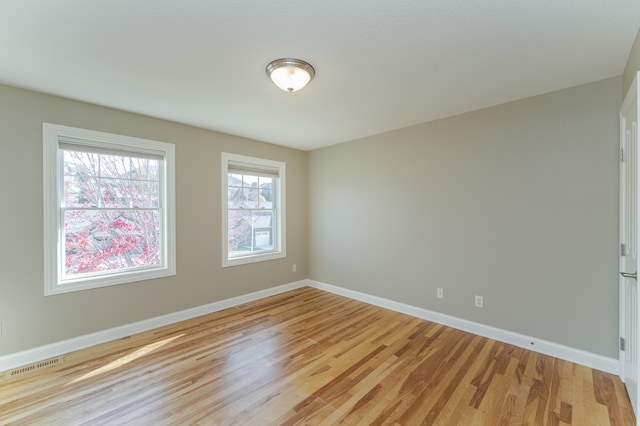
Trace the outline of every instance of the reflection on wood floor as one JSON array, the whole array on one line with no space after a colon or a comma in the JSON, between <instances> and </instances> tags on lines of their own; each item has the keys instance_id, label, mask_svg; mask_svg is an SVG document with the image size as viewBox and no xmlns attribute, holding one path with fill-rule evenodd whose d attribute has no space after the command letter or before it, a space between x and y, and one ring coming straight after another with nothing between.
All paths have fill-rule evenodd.
<instances>
[{"instance_id":1,"label":"reflection on wood floor","mask_svg":"<svg viewBox=\"0 0 640 426\"><path fill-rule=\"evenodd\" d=\"M110 425L114 424L175 425L199 424L203 425L384 424L418 425L632 425L636 423L623 384L616 376L311 288L304 288L65 355L63 363L0 381L0 424L55 425Z\"/></svg>"}]
</instances>

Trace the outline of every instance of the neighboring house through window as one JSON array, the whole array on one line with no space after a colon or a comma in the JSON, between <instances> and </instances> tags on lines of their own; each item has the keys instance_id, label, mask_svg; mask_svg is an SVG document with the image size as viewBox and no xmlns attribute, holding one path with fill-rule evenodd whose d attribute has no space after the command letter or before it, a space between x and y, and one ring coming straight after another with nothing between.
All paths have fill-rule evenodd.
<instances>
[{"instance_id":1,"label":"neighboring house through window","mask_svg":"<svg viewBox=\"0 0 640 426\"><path fill-rule=\"evenodd\" d=\"M223 207L223 266L230 266L285 257L285 222L284 218L285 192L285 164L281 162L232 154L222 153Z\"/></svg>"},{"instance_id":2,"label":"neighboring house through window","mask_svg":"<svg viewBox=\"0 0 640 426\"><path fill-rule=\"evenodd\" d=\"M165 143L45 123L43 127L44 165L45 293L47 295L175 275L175 265L174 145Z\"/></svg>"}]
</instances>

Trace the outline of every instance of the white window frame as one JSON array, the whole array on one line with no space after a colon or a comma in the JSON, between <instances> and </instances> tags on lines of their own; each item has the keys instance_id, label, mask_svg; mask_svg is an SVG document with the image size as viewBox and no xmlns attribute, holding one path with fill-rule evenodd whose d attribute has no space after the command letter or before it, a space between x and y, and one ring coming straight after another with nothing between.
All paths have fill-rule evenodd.
<instances>
[{"instance_id":1,"label":"white window frame","mask_svg":"<svg viewBox=\"0 0 640 426\"><path fill-rule=\"evenodd\" d=\"M223 152L221 156L222 163L221 168L222 176L222 266L226 267L272 260L286 257L286 164L283 162ZM278 170L278 177L274 182L275 198L275 211L276 209L274 244L274 250L263 254L255 253L248 255L229 258L228 247L228 173L230 163L245 164L248 168Z\"/></svg>"},{"instance_id":2,"label":"white window frame","mask_svg":"<svg viewBox=\"0 0 640 426\"><path fill-rule=\"evenodd\" d=\"M176 275L175 218L175 148L173 144L53 124L43 122L43 190L44 200L44 292L46 296ZM60 143L78 145L87 148L114 150L132 154L152 154L164 158L162 170L160 174L160 195L162 211L161 230L162 245L160 266L147 269L138 269L112 272L91 276L63 279L62 264L64 245L62 216L63 178L63 151L59 148Z\"/></svg>"}]
</instances>

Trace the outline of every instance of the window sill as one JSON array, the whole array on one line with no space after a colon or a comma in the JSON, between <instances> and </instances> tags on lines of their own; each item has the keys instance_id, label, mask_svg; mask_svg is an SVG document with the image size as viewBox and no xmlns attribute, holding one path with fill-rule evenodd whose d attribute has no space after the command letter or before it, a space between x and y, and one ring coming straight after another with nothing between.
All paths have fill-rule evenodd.
<instances>
[{"instance_id":1,"label":"window sill","mask_svg":"<svg viewBox=\"0 0 640 426\"><path fill-rule=\"evenodd\" d=\"M272 260L284 258L286 257L286 253L282 252L274 252L276 253L260 254L252 255L223 260L222 267L229 267Z\"/></svg>"},{"instance_id":2,"label":"window sill","mask_svg":"<svg viewBox=\"0 0 640 426\"><path fill-rule=\"evenodd\" d=\"M158 268L151 270L143 270L134 272L130 271L124 273L92 278L88 278L84 277L73 280L67 280L59 284L52 283L45 288L45 296L47 296L97 288L123 284L177 275L175 270L170 268Z\"/></svg>"}]
</instances>

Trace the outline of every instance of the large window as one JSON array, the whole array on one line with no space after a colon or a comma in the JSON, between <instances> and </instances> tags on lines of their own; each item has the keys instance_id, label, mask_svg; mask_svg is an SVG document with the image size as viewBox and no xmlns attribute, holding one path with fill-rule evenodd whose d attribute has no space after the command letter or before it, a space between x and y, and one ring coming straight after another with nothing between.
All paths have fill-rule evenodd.
<instances>
[{"instance_id":1,"label":"large window","mask_svg":"<svg viewBox=\"0 0 640 426\"><path fill-rule=\"evenodd\" d=\"M44 165L45 293L46 295L175 275L174 185L173 180L174 146L170 144L44 123L43 127Z\"/></svg>"},{"instance_id":2,"label":"large window","mask_svg":"<svg viewBox=\"0 0 640 426\"><path fill-rule=\"evenodd\" d=\"M285 257L285 222L284 218L285 192L285 163L232 154L222 153L223 203L223 266L228 266Z\"/></svg>"}]
</instances>

